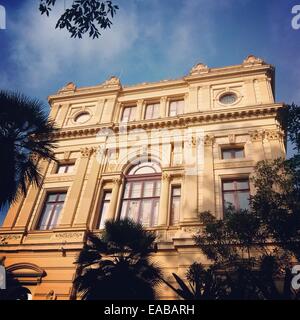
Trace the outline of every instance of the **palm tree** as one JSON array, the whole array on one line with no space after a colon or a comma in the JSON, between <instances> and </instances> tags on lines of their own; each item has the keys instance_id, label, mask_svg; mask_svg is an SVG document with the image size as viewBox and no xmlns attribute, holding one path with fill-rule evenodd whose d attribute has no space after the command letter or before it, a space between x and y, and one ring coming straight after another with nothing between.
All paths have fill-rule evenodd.
<instances>
[{"instance_id":1,"label":"palm tree","mask_svg":"<svg viewBox=\"0 0 300 320\"><path fill-rule=\"evenodd\" d=\"M155 264L150 261L150 254L155 251L155 235L151 232L144 230L141 224L136 223L129 219L114 221L106 221L104 232L101 237L92 234L88 234L87 241L76 262L78 266L79 273L74 282L75 289L84 300L105 300L114 299L123 300L128 299L132 300L143 299L151 300L155 298L155 287L160 282L161 276L161 271Z\"/></svg>"},{"instance_id":2,"label":"palm tree","mask_svg":"<svg viewBox=\"0 0 300 320\"><path fill-rule=\"evenodd\" d=\"M40 170L37 164L36 158L54 159L53 152L54 145L52 139L52 134L55 129L53 122L49 121L43 109L44 107L42 102L32 99L20 94L7 91L0 91L0 146L1 150L0 165L0 208L10 204L17 199L18 195L26 193L28 186L31 182L39 186L41 182Z\"/></svg>"}]
</instances>

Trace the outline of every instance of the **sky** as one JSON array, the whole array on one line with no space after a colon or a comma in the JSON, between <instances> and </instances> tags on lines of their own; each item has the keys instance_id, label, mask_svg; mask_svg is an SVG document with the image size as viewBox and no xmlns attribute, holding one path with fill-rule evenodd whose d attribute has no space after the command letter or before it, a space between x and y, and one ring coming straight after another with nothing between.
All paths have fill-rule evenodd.
<instances>
[{"instance_id":1,"label":"sky","mask_svg":"<svg viewBox=\"0 0 300 320\"><path fill-rule=\"evenodd\" d=\"M71 81L78 86L86 86L100 84L112 75L119 76L123 85L167 79L179 78L187 74L194 64L201 62L211 67L217 67L240 64L249 53L260 57L276 67L276 102L300 103L300 30L293 30L291 22L293 17L292 10L294 5L300 4L300 0L113 0L120 8L114 20L113 28L103 31L100 39L71 39L67 32L55 29L57 19L64 9L64 3L70 4L71 0L57 0L56 8L49 17L41 16L38 10L39 0L0 0L0 4L6 8L7 30L0 30L0 89L17 90L27 95L41 99L45 104L45 110L48 111L47 96L56 92L67 83Z\"/></svg>"}]
</instances>

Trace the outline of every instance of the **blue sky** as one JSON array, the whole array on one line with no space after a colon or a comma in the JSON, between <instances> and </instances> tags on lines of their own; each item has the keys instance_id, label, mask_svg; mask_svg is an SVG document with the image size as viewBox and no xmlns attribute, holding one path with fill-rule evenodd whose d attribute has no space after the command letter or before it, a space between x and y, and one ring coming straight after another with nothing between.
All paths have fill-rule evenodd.
<instances>
[{"instance_id":1,"label":"blue sky","mask_svg":"<svg viewBox=\"0 0 300 320\"><path fill-rule=\"evenodd\" d=\"M0 0L0 5L5 5L7 17L7 30L0 30L0 88L18 90L28 95L42 99L47 106L47 96L55 92L70 80L81 86L95 85L102 82L113 74L119 76L123 84L129 84L181 77L186 74L195 63L202 62L211 67L223 66L241 63L248 54L255 54L276 66L276 101L281 102L294 102L299 104L300 96L300 30L293 30L291 26L292 15L291 10L294 5L300 4L300 0L143 0L114 0L120 7L112 28L105 31L100 39L71 39L66 32L54 29L57 18L64 8L64 0L58 0L57 8L50 18L41 17L38 10L39 0Z\"/></svg>"}]
</instances>

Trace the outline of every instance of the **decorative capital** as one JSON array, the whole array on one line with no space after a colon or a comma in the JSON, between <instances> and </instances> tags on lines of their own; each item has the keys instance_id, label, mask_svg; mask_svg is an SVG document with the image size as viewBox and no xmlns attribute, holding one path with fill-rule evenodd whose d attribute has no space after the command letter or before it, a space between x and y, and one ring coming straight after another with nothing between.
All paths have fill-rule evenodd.
<instances>
[{"instance_id":1,"label":"decorative capital","mask_svg":"<svg viewBox=\"0 0 300 320\"><path fill-rule=\"evenodd\" d=\"M209 72L209 70L208 66L202 63L199 63L195 65L190 71L190 75L197 75L204 74Z\"/></svg>"},{"instance_id":2,"label":"decorative capital","mask_svg":"<svg viewBox=\"0 0 300 320\"><path fill-rule=\"evenodd\" d=\"M81 155L83 158L88 157L94 152L94 148L90 148L87 147L80 149Z\"/></svg>"},{"instance_id":3,"label":"decorative capital","mask_svg":"<svg viewBox=\"0 0 300 320\"><path fill-rule=\"evenodd\" d=\"M281 130L276 129L274 130L266 130L265 133L265 137L269 140L278 140L283 139L281 138L285 135L284 134Z\"/></svg>"},{"instance_id":4,"label":"decorative capital","mask_svg":"<svg viewBox=\"0 0 300 320\"><path fill-rule=\"evenodd\" d=\"M249 133L251 142L253 142L262 141L264 137L264 133L263 131L255 130L254 131L250 131Z\"/></svg>"},{"instance_id":5,"label":"decorative capital","mask_svg":"<svg viewBox=\"0 0 300 320\"><path fill-rule=\"evenodd\" d=\"M167 181L169 181L171 177L169 173L165 172L163 172L162 176L162 180Z\"/></svg>"},{"instance_id":6,"label":"decorative capital","mask_svg":"<svg viewBox=\"0 0 300 320\"><path fill-rule=\"evenodd\" d=\"M112 179L113 184L116 186L120 186L122 182L122 178L120 177L116 177Z\"/></svg>"},{"instance_id":7,"label":"decorative capital","mask_svg":"<svg viewBox=\"0 0 300 320\"><path fill-rule=\"evenodd\" d=\"M215 138L213 135L206 135L204 138L204 145L207 146L212 146L214 144Z\"/></svg>"}]
</instances>

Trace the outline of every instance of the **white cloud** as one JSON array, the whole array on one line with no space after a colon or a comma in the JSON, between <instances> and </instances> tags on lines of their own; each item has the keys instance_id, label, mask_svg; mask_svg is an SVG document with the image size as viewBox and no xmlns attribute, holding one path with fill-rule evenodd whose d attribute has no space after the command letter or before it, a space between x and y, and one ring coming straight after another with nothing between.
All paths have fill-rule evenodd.
<instances>
[{"instance_id":1,"label":"white cloud","mask_svg":"<svg viewBox=\"0 0 300 320\"><path fill-rule=\"evenodd\" d=\"M45 16L40 16L35 3L32 1L25 3L23 10L18 12L15 18L16 23L10 28L10 35L13 40L11 48L10 62L14 63L17 74L16 73L13 80L18 86L21 82L25 88L36 88L43 87L53 80L58 78L65 72L71 69L75 71L78 67L88 73L90 70L105 69L109 67L109 63L113 62L121 53L131 48L138 36L137 19L134 11L124 13L120 10L114 21L113 27L103 32L102 38L93 40L87 37L81 40L77 39L71 39L69 34L65 31L55 29L55 24L59 16L57 10L51 14L49 18Z\"/></svg>"}]
</instances>

